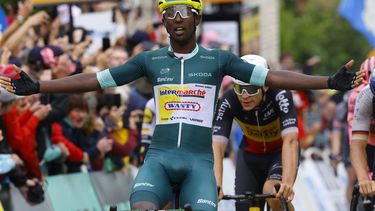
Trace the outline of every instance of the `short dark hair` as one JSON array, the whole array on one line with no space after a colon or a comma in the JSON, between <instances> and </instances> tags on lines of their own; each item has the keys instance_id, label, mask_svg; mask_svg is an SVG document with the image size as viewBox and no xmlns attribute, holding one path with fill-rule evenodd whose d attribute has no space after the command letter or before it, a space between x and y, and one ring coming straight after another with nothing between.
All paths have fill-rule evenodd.
<instances>
[{"instance_id":1,"label":"short dark hair","mask_svg":"<svg viewBox=\"0 0 375 211\"><path fill-rule=\"evenodd\" d=\"M89 107L87 99L85 98L83 94L71 94L73 95L69 95L69 104L68 113L72 111L74 109L81 109L85 111L89 112Z\"/></svg>"}]
</instances>

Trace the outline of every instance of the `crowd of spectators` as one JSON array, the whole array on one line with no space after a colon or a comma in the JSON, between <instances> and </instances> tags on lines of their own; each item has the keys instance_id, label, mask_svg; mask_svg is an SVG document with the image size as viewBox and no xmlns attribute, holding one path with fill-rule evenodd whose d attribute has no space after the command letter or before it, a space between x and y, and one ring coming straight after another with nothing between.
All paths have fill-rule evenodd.
<instances>
[{"instance_id":1,"label":"crowd of spectators","mask_svg":"<svg viewBox=\"0 0 375 211\"><path fill-rule=\"evenodd\" d=\"M43 189L38 190L39 198L28 196L28 189L33 190L40 188L46 176L103 170L109 172L122 170L126 165L133 164L137 166L137 158L144 107L153 94L148 80L141 79L131 84L117 88L82 94L40 94L24 97L15 96L0 89L0 100L1 150L0 159L1 189L0 200L5 210L11 210L9 187L10 180L20 189L30 203L42 202ZM138 1L123 1L73 5L82 13L112 10L114 22L118 27L114 36L108 35L103 36L101 44L92 52L88 51L93 43L92 32L82 27L74 27L63 19L59 12L63 5L45 8L35 8L31 0L12 1L6 8L8 26L0 39L1 63L0 69L5 68L7 64L15 64L36 80L56 79L83 72L96 72L125 63L130 58L143 51L155 49L168 44L166 31L159 23L141 24L136 22L143 15ZM23 181L14 181L13 176L15 170L21 174Z\"/></svg>"},{"instance_id":2,"label":"crowd of spectators","mask_svg":"<svg viewBox=\"0 0 375 211\"><path fill-rule=\"evenodd\" d=\"M33 201L26 192L41 184L45 176L81 172L104 170L110 172L123 169L128 164L139 165L140 134L145 104L152 96L151 84L144 77L131 84L116 88L82 94L40 94L24 97L7 94L5 90L0 90L0 147L1 151L0 158L1 187L9 187L9 176L16 169L23 178L22 182L15 183L11 176L11 181L25 193L25 198L35 204L42 199L38 197ZM73 28L59 16L57 6L49 11L34 8L31 0L16 1L6 7L8 27L0 39L1 65L14 64L20 67L35 79L40 80L56 79L83 72L95 72L119 65L143 51L152 50L168 45L168 34L160 22L144 24L136 22L143 14L138 0L106 3L77 4L82 13L106 10L113 10L114 20L119 26L115 36L104 37L101 45L91 53L87 51L93 42L90 32L82 27ZM301 148L306 149L313 146L332 149L332 155L340 155L340 150L333 146L335 115L338 105L346 99L343 94L325 90L321 91L293 91L293 99L298 112ZM312 57L300 68L296 66L292 54L284 54L280 60L280 69L284 71L297 71L311 74L319 61L319 56ZM0 200L7 211L11 210L9 202L9 189L1 188ZM224 79L223 88L230 88L231 79Z\"/></svg>"}]
</instances>

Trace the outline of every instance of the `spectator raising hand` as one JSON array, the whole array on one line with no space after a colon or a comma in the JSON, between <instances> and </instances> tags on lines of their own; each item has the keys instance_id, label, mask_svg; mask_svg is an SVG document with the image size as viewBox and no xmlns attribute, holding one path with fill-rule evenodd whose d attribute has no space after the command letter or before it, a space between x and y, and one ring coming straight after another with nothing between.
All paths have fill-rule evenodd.
<instances>
[{"instance_id":1,"label":"spectator raising hand","mask_svg":"<svg viewBox=\"0 0 375 211\"><path fill-rule=\"evenodd\" d=\"M46 118L52 109L51 105L47 104L49 105L44 105L39 103L39 105L35 111L32 113L40 119L38 120L44 120L42 119Z\"/></svg>"},{"instance_id":2,"label":"spectator raising hand","mask_svg":"<svg viewBox=\"0 0 375 211\"><path fill-rule=\"evenodd\" d=\"M97 143L96 146L98 150L99 150L102 157L104 157L104 155L108 152L112 150L113 140L107 137L105 137L101 138Z\"/></svg>"},{"instance_id":3,"label":"spectator raising hand","mask_svg":"<svg viewBox=\"0 0 375 211\"><path fill-rule=\"evenodd\" d=\"M3 48L2 54L1 55L0 64L2 65L7 64L9 63L9 59L11 55L11 53L9 49L7 48Z\"/></svg>"},{"instance_id":4,"label":"spectator raising hand","mask_svg":"<svg viewBox=\"0 0 375 211\"><path fill-rule=\"evenodd\" d=\"M14 51L19 44L22 43L23 39L25 38L25 34L27 34L28 30L33 27L44 24L46 24L49 22L49 18L48 14L44 11L39 11L39 12L31 16L13 33L11 35L8 40L3 41L3 47L7 47L10 51Z\"/></svg>"},{"instance_id":5,"label":"spectator raising hand","mask_svg":"<svg viewBox=\"0 0 375 211\"><path fill-rule=\"evenodd\" d=\"M33 2L30 0L27 0L23 1L19 1L18 4L18 17L16 18L27 18L29 16L33 9ZM20 16L22 17L19 17Z\"/></svg>"},{"instance_id":6,"label":"spectator raising hand","mask_svg":"<svg viewBox=\"0 0 375 211\"><path fill-rule=\"evenodd\" d=\"M27 20L25 23L25 25L31 27L39 25L46 24L50 21L49 15L44 11L39 11L39 12L33 15L29 18Z\"/></svg>"}]
</instances>

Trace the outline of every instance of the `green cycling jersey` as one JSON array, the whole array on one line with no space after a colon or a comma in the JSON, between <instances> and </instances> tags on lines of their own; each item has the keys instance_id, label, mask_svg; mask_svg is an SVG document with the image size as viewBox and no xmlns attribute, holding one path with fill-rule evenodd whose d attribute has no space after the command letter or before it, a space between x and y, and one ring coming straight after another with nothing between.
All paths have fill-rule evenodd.
<instances>
[{"instance_id":1,"label":"green cycling jersey","mask_svg":"<svg viewBox=\"0 0 375 211\"><path fill-rule=\"evenodd\" d=\"M197 45L191 53L180 58L173 53L170 47L165 47L155 51L143 52L119 67L107 69L97 74L97 78L102 88L113 87L123 85L143 76L147 76L153 85L156 109L156 125L150 149L154 148L159 149L170 149L177 148L195 153L213 154L211 145L212 139L212 124L215 105L220 84L224 75L229 75L240 80L249 82L263 87L268 70L245 62L235 55L229 52L220 50L209 50Z\"/></svg>"}]
</instances>

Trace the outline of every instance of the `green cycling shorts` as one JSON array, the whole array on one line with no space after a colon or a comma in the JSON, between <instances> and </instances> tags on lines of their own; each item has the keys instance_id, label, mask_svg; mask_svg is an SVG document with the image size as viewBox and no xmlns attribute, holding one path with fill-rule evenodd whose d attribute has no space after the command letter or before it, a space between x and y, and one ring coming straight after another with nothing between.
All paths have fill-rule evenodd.
<instances>
[{"instance_id":1,"label":"green cycling shorts","mask_svg":"<svg viewBox=\"0 0 375 211\"><path fill-rule=\"evenodd\" d=\"M190 204L193 210L217 210L217 191L213 168L213 164L212 155L192 153L186 152L180 149L171 149L167 150L155 149L149 149L144 164L140 169L136 177L133 187L130 199L131 204L142 201L152 202L161 208L169 201L173 201L172 184L180 184L180 205Z\"/></svg>"}]
</instances>

